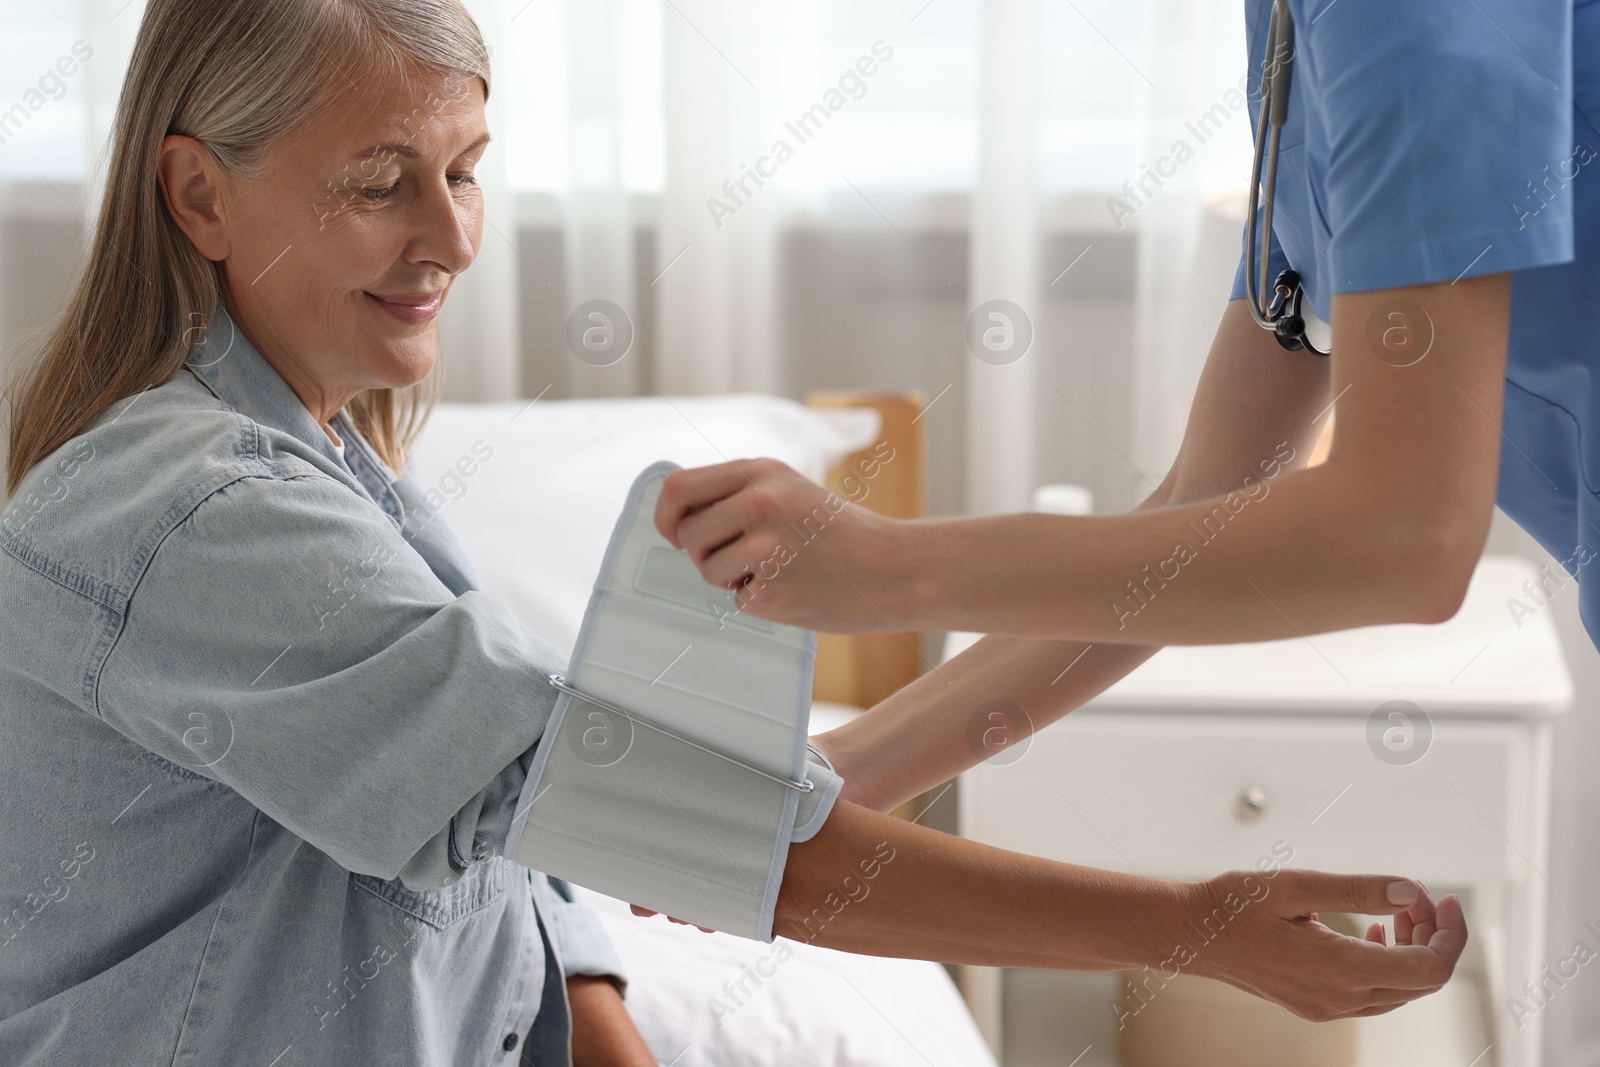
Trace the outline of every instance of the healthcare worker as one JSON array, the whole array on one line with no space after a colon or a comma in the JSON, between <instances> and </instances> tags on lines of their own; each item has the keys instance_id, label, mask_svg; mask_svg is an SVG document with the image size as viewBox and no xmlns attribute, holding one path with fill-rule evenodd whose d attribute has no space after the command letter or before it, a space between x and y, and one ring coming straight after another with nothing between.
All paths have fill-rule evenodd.
<instances>
[{"instance_id":1,"label":"healthcare worker","mask_svg":"<svg viewBox=\"0 0 1600 1067\"><path fill-rule=\"evenodd\" d=\"M85 261L54 319L7 390L9 502L0 514L0 1064L176 1063L439 1067L632 1067L656 1061L623 1004L627 980L603 930L564 884L508 858L509 828L552 715L565 658L489 593L405 459L426 407L415 392L438 356L432 321L481 248L484 194L473 172L490 140L488 46L461 0L149 0L119 100L105 192ZM1407 879L1266 869L1187 883L1100 871L1018 855L839 801L812 838L779 853L774 930L827 948L990 965L1106 969L1161 965L1199 927L1229 932L1202 951L1196 968L1314 1018L1385 1011L1442 986L1465 946L1449 910ZM1395 946L1332 940L1292 918L1321 908L1396 915L1409 933ZM625 820L567 817L550 824L607 846ZM716 810L703 781L683 782L688 810ZM806 772L832 798L821 766Z\"/></svg>"},{"instance_id":2,"label":"healthcare worker","mask_svg":"<svg viewBox=\"0 0 1600 1067\"><path fill-rule=\"evenodd\" d=\"M740 461L677 473L667 482L656 518L664 535L693 554L707 582L739 588L745 612L826 631L964 630L988 633L972 649L819 742L847 780L845 798L885 809L959 773L977 759L964 739L970 710L989 700L1011 699L1042 726L1089 700L1164 645L1263 641L1373 624L1443 622L1460 607L1497 503L1579 579L1582 619L1595 636L1600 585L1588 577L1600 539L1600 391L1592 315L1600 306L1600 6L1563 0L1290 0L1274 15L1272 0L1252 0L1246 13L1251 66L1279 82L1281 131L1260 111L1260 78L1253 76L1252 118L1262 156L1257 240L1270 236L1264 284L1245 284L1259 255L1247 247L1199 383L1179 455L1159 487L1128 514L1086 517L1030 514L898 522L830 499L826 491L773 460ZM1296 303L1331 325L1331 356L1306 348L1292 319ZM1306 461L1330 411L1338 418L1327 461L1309 469ZM791 531L818 507L829 509L825 533L801 545Z\"/></svg>"}]
</instances>

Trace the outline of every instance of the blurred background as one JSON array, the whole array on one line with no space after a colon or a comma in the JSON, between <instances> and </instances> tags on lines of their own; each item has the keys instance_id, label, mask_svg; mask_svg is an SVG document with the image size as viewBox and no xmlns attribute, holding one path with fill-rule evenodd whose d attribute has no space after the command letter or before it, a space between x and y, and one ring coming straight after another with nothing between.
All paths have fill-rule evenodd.
<instances>
[{"instance_id":1,"label":"blurred background","mask_svg":"<svg viewBox=\"0 0 1600 1067\"><path fill-rule=\"evenodd\" d=\"M918 388L938 401L925 420L932 454L929 511L941 513L1026 507L1033 483L1068 480L1089 486L1108 508L1136 503L1164 474L1237 257L1238 194L1249 170L1249 126L1238 90L1245 68L1240 4L1218 0L988 5L976 2L770 5L672 0L510 0L469 4L492 46L495 81L488 108L495 141L477 171L489 204L481 259L458 282L443 316L448 398L615 396L757 390L797 396L812 388ZM69 0L5 6L0 104L21 103L50 63L81 39L95 52L37 108L0 112L0 171L6 211L0 337L11 339L42 322L71 267L71 250L101 198L94 168L105 143L143 0ZM1011 300L1032 320L1032 357L1002 371L969 358L963 335L969 310L989 299ZM590 299L609 299L631 316L635 349L614 367L591 367L571 358L562 339L569 312ZM1181 140L1191 157L1133 188ZM793 153L780 164L771 158L779 140Z\"/></svg>"},{"instance_id":2,"label":"blurred background","mask_svg":"<svg viewBox=\"0 0 1600 1067\"><path fill-rule=\"evenodd\" d=\"M1097 512L1126 510L1156 486L1178 448L1191 395L1237 264L1251 149L1240 0L914 0L764 4L740 0L469 0L492 50L495 81L487 109L494 142L476 171L488 201L480 260L458 280L441 320L446 399L463 402L766 393L798 399L818 389L922 393L925 513L950 515L1028 509L1039 486L1064 482L1086 488ZM144 0L6 0L0 8L0 366L51 316L70 281L102 198L108 132ZM1600 729L1590 711L1600 690L1600 661L1577 622L1575 591L1552 596L1550 613L1575 686L1574 713L1555 722L1548 959L1562 958L1600 912L1600 862L1591 844L1600 825ZM1585 969L1543 1013L1547 1063L1600 1065L1600 976ZM594 300L615 304L634 340L625 357L604 366L573 357L568 323ZM1032 335L1023 351L976 359L968 327L990 301L1008 301L1011 327ZM1554 566L1533 542L1498 515L1488 551ZM93 53L69 78L50 71L81 40ZM1050 1013L1047 986L1013 999Z\"/></svg>"}]
</instances>

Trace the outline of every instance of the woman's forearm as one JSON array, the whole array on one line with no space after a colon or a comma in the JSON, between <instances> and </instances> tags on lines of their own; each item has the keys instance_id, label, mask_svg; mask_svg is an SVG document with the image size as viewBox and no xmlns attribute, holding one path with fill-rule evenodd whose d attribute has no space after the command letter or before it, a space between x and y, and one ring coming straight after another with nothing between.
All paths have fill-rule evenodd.
<instances>
[{"instance_id":1,"label":"woman's forearm","mask_svg":"<svg viewBox=\"0 0 1600 1067\"><path fill-rule=\"evenodd\" d=\"M653 1067L657 1063L627 1010L618 989L609 978L579 974L567 977L566 982L570 1010L572 1061L574 1067Z\"/></svg>"},{"instance_id":2,"label":"woman's forearm","mask_svg":"<svg viewBox=\"0 0 1600 1067\"><path fill-rule=\"evenodd\" d=\"M1164 981L1182 972L1223 980L1310 1018L1321 1019L1383 1012L1440 987L1450 976L1468 936L1458 901L1448 897L1436 907L1416 882L1379 875L1329 875L1264 865L1199 882L1165 881L1057 863L955 838L842 801L814 837L791 847L776 907L774 935L851 952L979 965L1091 970L1150 968ZM1382 925L1369 929L1366 941L1345 937L1314 920L1319 911L1398 915L1395 946L1386 946Z\"/></svg>"},{"instance_id":3,"label":"woman's forearm","mask_svg":"<svg viewBox=\"0 0 1600 1067\"><path fill-rule=\"evenodd\" d=\"M1202 910L1194 883L1168 882L1050 862L957 838L841 801L815 838L792 846L778 900L774 933L784 937L851 952L974 964L1094 970L1153 965L1167 954L1182 924Z\"/></svg>"}]
</instances>

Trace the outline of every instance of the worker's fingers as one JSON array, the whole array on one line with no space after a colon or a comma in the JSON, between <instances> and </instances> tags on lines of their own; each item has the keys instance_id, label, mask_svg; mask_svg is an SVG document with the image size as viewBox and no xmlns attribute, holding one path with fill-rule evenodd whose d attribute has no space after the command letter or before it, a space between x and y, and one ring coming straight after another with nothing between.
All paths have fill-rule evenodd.
<instances>
[{"instance_id":1,"label":"worker's fingers","mask_svg":"<svg viewBox=\"0 0 1600 1067\"><path fill-rule=\"evenodd\" d=\"M677 545L688 553L692 561L699 565L704 564L713 553L739 540L749 528L749 517L742 501L747 494L737 494L688 515L677 527Z\"/></svg>"},{"instance_id":2,"label":"worker's fingers","mask_svg":"<svg viewBox=\"0 0 1600 1067\"><path fill-rule=\"evenodd\" d=\"M630 904L630 910L635 916L647 918L655 916L661 913ZM696 925L696 928L706 933L714 933L713 929L690 923L686 921L668 916L670 922L682 925Z\"/></svg>"},{"instance_id":3,"label":"worker's fingers","mask_svg":"<svg viewBox=\"0 0 1600 1067\"><path fill-rule=\"evenodd\" d=\"M1369 926L1366 932L1365 940L1382 946L1387 944L1385 928L1381 922L1374 921Z\"/></svg>"},{"instance_id":4,"label":"worker's fingers","mask_svg":"<svg viewBox=\"0 0 1600 1067\"><path fill-rule=\"evenodd\" d=\"M656 508L655 520L658 531L676 547L682 547L678 537L678 527L690 513L729 496L751 485L752 480L748 469L754 461L743 460L672 472L664 480Z\"/></svg>"}]
</instances>

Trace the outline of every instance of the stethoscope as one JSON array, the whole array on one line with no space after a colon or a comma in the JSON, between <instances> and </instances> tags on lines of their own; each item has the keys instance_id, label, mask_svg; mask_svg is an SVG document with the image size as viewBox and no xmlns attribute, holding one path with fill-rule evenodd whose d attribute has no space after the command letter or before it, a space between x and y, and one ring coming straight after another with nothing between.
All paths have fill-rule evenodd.
<instances>
[{"instance_id":1,"label":"stethoscope","mask_svg":"<svg viewBox=\"0 0 1600 1067\"><path fill-rule=\"evenodd\" d=\"M1299 274L1290 268L1279 273L1267 295L1274 194L1280 135L1287 116L1295 33L1287 0L1274 0L1269 25L1267 49L1263 64L1260 110L1255 137L1248 213L1245 230L1245 282L1252 315L1258 325L1273 332L1280 345L1291 351L1304 349L1318 356L1329 356L1329 352L1317 349L1308 339L1301 309L1304 294ZM1259 209L1262 223L1256 223ZM1265 178L1261 175L1265 158Z\"/></svg>"}]
</instances>

